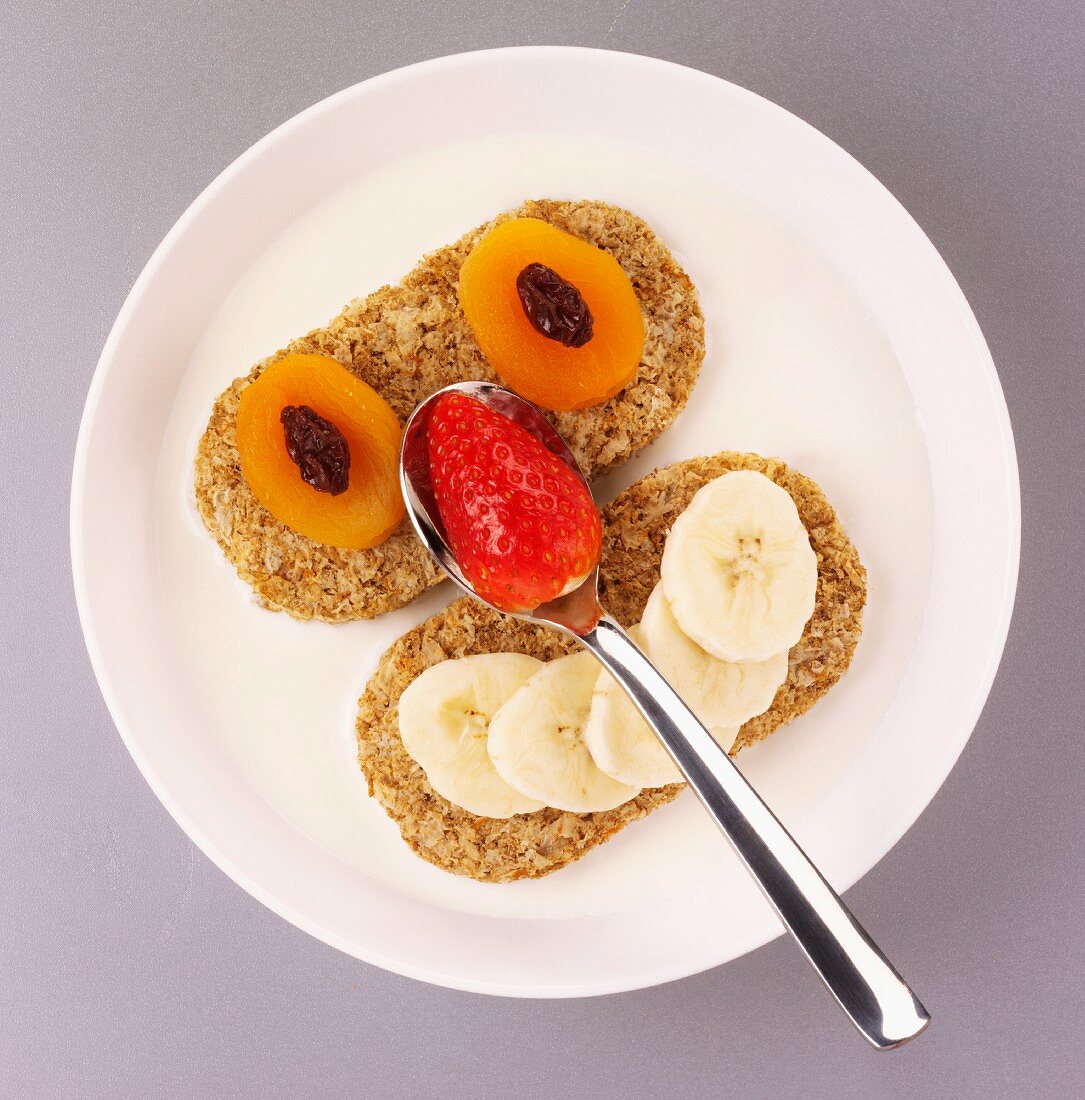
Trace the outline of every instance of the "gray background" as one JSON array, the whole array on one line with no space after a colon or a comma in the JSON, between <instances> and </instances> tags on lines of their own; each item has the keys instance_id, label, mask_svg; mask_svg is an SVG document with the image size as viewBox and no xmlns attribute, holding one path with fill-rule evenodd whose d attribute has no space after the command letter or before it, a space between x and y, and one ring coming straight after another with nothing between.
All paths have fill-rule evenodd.
<instances>
[{"instance_id":1,"label":"gray background","mask_svg":"<svg viewBox=\"0 0 1085 1100\"><path fill-rule=\"evenodd\" d=\"M0 13L2 391L0 805L0 1095L8 1096L774 1096L1065 1096L1082 1089L1085 788L1082 763L1083 429L1085 18L1080 0L1063 4L750 0L686 5L635 1L518 3L176 3L106 0L90 5L9 0ZM932 1008L936 1025L919 1043L885 1056L864 1048L783 939L718 971L635 994L564 1003L500 1001L433 988L359 964L312 940L250 899L202 857L157 803L116 736L88 665L72 601L66 519L70 464L85 391L108 328L149 253L196 194L242 150L298 110L347 85L408 62L477 47L567 42L654 54L718 74L760 92L823 129L880 177L926 229L962 284L991 345L1005 387L1020 452L1025 528L1018 608L1000 674L965 756L917 826L847 897Z\"/></svg>"}]
</instances>

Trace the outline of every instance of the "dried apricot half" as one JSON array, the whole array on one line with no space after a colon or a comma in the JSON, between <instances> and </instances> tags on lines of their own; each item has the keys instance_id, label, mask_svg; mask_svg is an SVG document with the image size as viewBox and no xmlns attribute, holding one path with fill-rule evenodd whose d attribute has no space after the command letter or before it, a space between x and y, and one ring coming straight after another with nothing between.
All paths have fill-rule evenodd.
<instances>
[{"instance_id":1,"label":"dried apricot half","mask_svg":"<svg viewBox=\"0 0 1085 1100\"><path fill-rule=\"evenodd\" d=\"M601 403L621 390L634 376L643 351L644 327L640 306L629 278L612 254L536 218L516 218L498 224L480 239L460 268L459 302L484 355L509 388L540 405L555 410L574 410Z\"/></svg>"},{"instance_id":2,"label":"dried apricot half","mask_svg":"<svg viewBox=\"0 0 1085 1100\"><path fill-rule=\"evenodd\" d=\"M330 357L312 354L289 354L266 368L241 394L237 417L237 444L243 475L256 498L280 522L315 541L345 549L365 549L384 541L400 523L405 510L398 482L398 453L402 431L395 413L379 394Z\"/></svg>"}]
</instances>

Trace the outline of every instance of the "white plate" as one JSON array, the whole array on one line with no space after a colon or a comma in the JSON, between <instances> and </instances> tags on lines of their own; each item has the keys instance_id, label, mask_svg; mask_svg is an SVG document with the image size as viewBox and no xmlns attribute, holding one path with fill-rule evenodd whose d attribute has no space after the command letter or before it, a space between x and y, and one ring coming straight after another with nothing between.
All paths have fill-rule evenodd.
<instances>
[{"instance_id":1,"label":"white plate","mask_svg":"<svg viewBox=\"0 0 1085 1100\"><path fill-rule=\"evenodd\" d=\"M814 711L739 761L838 889L847 888L889 850L932 798L967 740L994 676L1011 613L1019 546L1018 480L1008 416L988 350L960 291L925 235L877 181L832 142L781 109L727 82L652 59L586 50L532 48L456 56L397 71L345 91L301 114L250 149L200 196L164 240L133 288L102 353L83 418L72 489L72 552L80 615L101 689L133 757L167 809L211 859L267 906L333 946L394 971L454 987L519 996L580 996L645 986L699 971L744 953L779 933L777 921L688 795L567 869L540 881L493 887L447 875L413 857L365 788L351 756L353 703L384 645L449 598L443 590L374 623L302 625L255 608L192 512L192 452L215 394L253 361L335 313L345 300L400 277L421 254L527 196L598 197L628 206L652 222L697 281L708 325L709 355L690 406L671 432L600 487L605 497L655 465L728 447L778 454L816 478L836 504L871 573L867 629L851 673Z\"/></svg>"}]
</instances>

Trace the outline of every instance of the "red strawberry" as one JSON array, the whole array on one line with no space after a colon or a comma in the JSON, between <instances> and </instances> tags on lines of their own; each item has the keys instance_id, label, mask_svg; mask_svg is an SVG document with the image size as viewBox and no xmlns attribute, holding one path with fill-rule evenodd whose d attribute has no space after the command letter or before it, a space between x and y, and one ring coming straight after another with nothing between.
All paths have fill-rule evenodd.
<instances>
[{"instance_id":1,"label":"red strawberry","mask_svg":"<svg viewBox=\"0 0 1085 1100\"><path fill-rule=\"evenodd\" d=\"M555 597L588 574L599 559L601 544L600 517L589 492L574 472L525 429L477 400L454 392L437 400L428 427L428 452L433 489L450 548L464 574L481 597L505 611L529 610Z\"/></svg>"}]
</instances>

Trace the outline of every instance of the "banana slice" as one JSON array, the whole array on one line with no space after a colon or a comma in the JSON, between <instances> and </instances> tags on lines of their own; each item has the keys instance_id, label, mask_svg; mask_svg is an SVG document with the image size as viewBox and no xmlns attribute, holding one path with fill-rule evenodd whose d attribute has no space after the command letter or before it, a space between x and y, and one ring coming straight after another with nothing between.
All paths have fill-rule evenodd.
<instances>
[{"instance_id":1,"label":"banana slice","mask_svg":"<svg viewBox=\"0 0 1085 1100\"><path fill-rule=\"evenodd\" d=\"M504 781L487 755L487 737L492 717L509 698L544 665L539 660L523 654L497 653L444 661L425 670L402 692L398 708L400 736L406 751L421 765L433 789L451 802L481 817L506 818L544 808L544 803L522 793Z\"/></svg>"},{"instance_id":2,"label":"banana slice","mask_svg":"<svg viewBox=\"0 0 1085 1100\"><path fill-rule=\"evenodd\" d=\"M777 691L788 675L788 654L786 650L764 661L733 662L722 661L706 651L686 635L679 625L668 603L661 585L657 585L647 603L641 625L645 652L704 724L710 728L738 727L751 718L761 714L770 707Z\"/></svg>"},{"instance_id":3,"label":"banana slice","mask_svg":"<svg viewBox=\"0 0 1085 1100\"><path fill-rule=\"evenodd\" d=\"M592 654L585 651L547 663L519 688L490 721L488 752L500 776L511 786L558 809L579 813L610 810L636 796L638 786L622 784L604 773L595 764L584 741L584 731L600 666Z\"/></svg>"},{"instance_id":4,"label":"banana slice","mask_svg":"<svg viewBox=\"0 0 1085 1100\"><path fill-rule=\"evenodd\" d=\"M657 787L685 780L658 739L639 713L627 694L606 670L601 670L594 691L584 738L594 761L600 769L620 782L641 787ZM739 731L738 726L728 727L713 726L702 719L714 738L726 752L732 747ZM643 622L629 631L631 637L644 649L645 626Z\"/></svg>"},{"instance_id":5,"label":"banana slice","mask_svg":"<svg viewBox=\"0 0 1085 1100\"><path fill-rule=\"evenodd\" d=\"M790 649L798 640L814 608L818 562L790 494L763 475L752 471L735 471L715 479L699 491L672 527L663 555L661 571L665 596L682 631L708 653L724 661L764 661Z\"/></svg>"},{"instance_id":6,"label":"banana slice","mask_svg":"<svg viewBox=\"0 0 1085 1100\"><path fill-rule=\"evenodd\" d=\"M710 733L716 741L726 752L730 753L738 737L741 727L737 726L734 727L707 727Z\"/></svg>"},{"instance_id":7,"label":"banana slice","mask_svg":"<svg viewBox=\"0 0 1085 1100\"><path fill-rule=\"evenodd\" d=\"M584 728L584 741L593 760L599 769L619 782L630 786L650 788L682 781L683 777L658 739L639 713L627 694L605 669L600 669L593 691L588 719ZM644 649L643 629L636 625L628 633Z\"/></svg>"}]
</instances>

